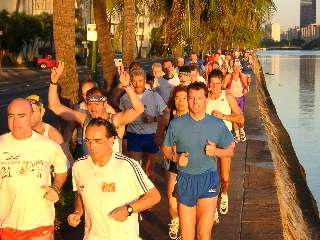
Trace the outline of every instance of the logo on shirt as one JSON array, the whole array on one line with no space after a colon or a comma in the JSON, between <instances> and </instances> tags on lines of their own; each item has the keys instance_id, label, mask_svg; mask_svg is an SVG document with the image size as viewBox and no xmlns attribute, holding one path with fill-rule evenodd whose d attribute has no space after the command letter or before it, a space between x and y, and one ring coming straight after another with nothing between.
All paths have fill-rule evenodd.
<instances>
[{"instance_id":1,"label":"logo on shirt","mask_svg":"<svg viewBox=\"0 0 320 240\"><path fill-rule=\"evenodd\" d=\"M102 183L102 192L115 192L115 183L104 183L106 182Z\"/></svg>"},{"instance_id":2,"label":"logo on shirt","mask_svg":"<svg viewBox=\"0 0 320 240\"><path fill-rule=\"evenodd\" d=\"M211 188L207 191L210 193L216 193L216 189Z\"/></svg>"}]
</instances>

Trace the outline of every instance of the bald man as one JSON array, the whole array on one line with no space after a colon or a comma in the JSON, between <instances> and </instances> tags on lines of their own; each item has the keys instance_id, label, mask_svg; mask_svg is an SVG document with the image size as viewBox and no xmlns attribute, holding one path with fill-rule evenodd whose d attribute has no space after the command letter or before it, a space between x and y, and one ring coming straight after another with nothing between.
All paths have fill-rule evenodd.
<instances>
[{"instance_id":1,"label":"bald man","mask_svg":"<svg viewBox=\"0 0 320 240\"><path fill-rule=\"evenodd\" d=\"M51 140L33 131L31 121L33 113L31 103L25 99L14 99L7 108L8 124L10 132L0 136L0 240L10 240L14 239L25 240L52 240L54 235L54 220L55 216L54 207L54 203L59 200L59 194L67 176L67 159L60 146ZM55 175L52 185L51 180L50 169L52 165L54 167Z\"/></svg>"}]
</instances>

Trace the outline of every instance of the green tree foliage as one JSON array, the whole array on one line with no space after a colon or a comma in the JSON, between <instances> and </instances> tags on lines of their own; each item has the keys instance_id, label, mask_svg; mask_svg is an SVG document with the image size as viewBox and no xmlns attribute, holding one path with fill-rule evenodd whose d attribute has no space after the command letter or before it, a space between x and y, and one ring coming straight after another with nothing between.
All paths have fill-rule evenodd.
<instances>
[{"instance_id":1,"label":"green tree foliage","mask_svg":"<svg viewBox=\"0 0 320 240\"><path fill-rule=\"evenodd\" d=\"M32 16L21 13L15 12L10 14L4 10L0 12L0 31L2 31L2 35L0 37L0 49L2 53L0 56L9 58L10 60L14 62L17 56L22 50L23 46L27 46L27 49L37 38L41 41L47 42L48 41L52 42L52 15L44 14L36 16Z\"/></svg>"},{"instance_id":2,"label":"green tree foliage","mask_svg":"<svg viewBox=\"0 0 320 240\"><path fill-rule=\"evenodd\" d=\"M181 46L186 49L191 48L196 51L205 50L211 46L224 49L238 47L255 47L259 46L260 40L263 35L262 26L270 17L276 9L272 0L244 0L240 1L228 0L166 0L167 12L163 15L164 23L162 27L163 34L170 45L170 48L174 49ZM200 8L200 27L199 24L198 11ZM201 46L195 46L195 43L199 43Z\"/></svg>"}]
</instances>

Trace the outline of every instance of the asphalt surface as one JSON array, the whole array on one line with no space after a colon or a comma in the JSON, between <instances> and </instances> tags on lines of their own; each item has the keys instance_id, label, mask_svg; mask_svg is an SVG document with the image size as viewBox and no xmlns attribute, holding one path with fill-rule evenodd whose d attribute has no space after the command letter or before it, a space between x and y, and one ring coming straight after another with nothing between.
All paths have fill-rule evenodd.
<instances>
[{"instance_id":1,"label":"asphalt surface","mask_svg":"<svg viewBox=\"0 0 320 240\"><path fill-rule=\"evenodd\" d=\"M50 80L50 70L41 70L37 68L3 68L0 72L0 135L8 131L7 124L6 109L9 103L14 99L20 97L24 98L32 94L36 94L40 96L46 108L47 106L47 102L48 88ZM78 69L79 82L89 78L89 70L84 66L79 66ZM47 111L44 117L44 121L56 126L58 121L54 114L48 110ZM153 61L147 60L141 60L139 61L143 67L147 72L150 72L152 63L156 61L162 62L158 59ZM98 67L98 72L102 68Z\"/></svg>"}]
</instances>

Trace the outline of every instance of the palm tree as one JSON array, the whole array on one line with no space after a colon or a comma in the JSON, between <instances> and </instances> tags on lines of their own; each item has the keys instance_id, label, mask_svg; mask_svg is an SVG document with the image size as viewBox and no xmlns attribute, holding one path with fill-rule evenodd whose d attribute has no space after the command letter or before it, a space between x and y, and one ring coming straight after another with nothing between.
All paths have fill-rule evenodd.
<instances>
[{"instance_id":1,"label":"palm tree","mask_svg":"<svg viewBox=\"0 0 320 240\"><path fill-rule=\"evenodd\" d=\"M124 26L122 38L123 60L123 64L126 69L133 60L134 62L134 53L136 41L135 38L135 22L136 18L135 5L135 1L133 0L124 0L123 3L123 18Z\"/></svg>"},{"instance_id":2,"label":"palm tree","mask_svg":"<svg viewBox=\"0 0 320 240\"><path fill-rule=\"evenodd\" d=\"M74 0L53 0L53 29L54 43L56 54L57 60L65 62L65 68L64 72L59 81L59 84L61 88L61 97L69 101L69 103L75 104L78 100L78 87L79 89L78 76L76 67L75 54L75 38L76 40L75 31L75 7Z\"/></svg>"},{"instance_id":3,"label":"palm tree","mask_svg":"<svg viewBox=\"0 0 320 240\"><path fill-rule=\"evenodd\" d=\"M94 15L97 29L98 39L98 46L100 54L101 61L103 73L103 77L105 82L106 89L109 91L111 87L114 78L116 74L116 67L114 61L114 54L110 34L110 24L107 20L106 7L105 0L94 0L93 3L94 11Z\"/></svg>"}]
</instances>

